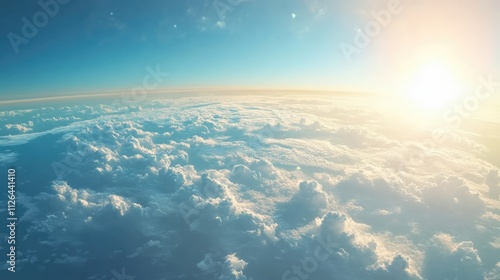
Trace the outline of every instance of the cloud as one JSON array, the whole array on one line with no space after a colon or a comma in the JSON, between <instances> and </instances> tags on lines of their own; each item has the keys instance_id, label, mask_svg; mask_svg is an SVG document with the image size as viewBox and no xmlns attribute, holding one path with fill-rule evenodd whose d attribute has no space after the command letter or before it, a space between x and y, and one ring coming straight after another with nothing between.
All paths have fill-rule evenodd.
<instances>
[{"instance_id":1,"label":"cloud","mask_svg":"<svg viewBox=\"0 0 500 280\"><path fill-rule=\"evenodd\" d=\"M14 152L8 152L4 153L0 153L0 164L5 165L11 164L17 160L18 154Z\"/></svg>"},{"instance_id":2,"label":"cloud","mask_svg":"<svg viewBox=\"0 0 500 280\"><path fill-rule=\"evenodd\" d=\"M284 211L283 216L284 220L295 226L306 223L307 224L316 218L321 216L326 209L329 203L327 194L323 192L321 185L314 181L310 182L300 182L299 191L295 194L291 200L286 203L283 210Z\"/></svg>"},{"instance_id":3,"label":"cloud","mask_svg":"<svg viewBox=\"0 0 500 280\"><path fill-rule=\"evenodd\" d=\"M427 251L426 262L424 265L423 273L428 279L485 279L482 270L482 262L478 254L478 251L474 248L474 244L470 241L457 243L453 241L453 237L446 234L438 234L434 236L435 243L435 247L431 248Z\"/></svg>"},{"instance_id":4,"label":"cloud","mask_svg":"<svg viewBox=\"0 0 500 280\"><path fill-rule=\"evenodd\" d=\"M226 25L225 21L218 20L215 25L215 27L221 28L221 29L226 27Z\"/></svg>"},{"instance_id":5,"label":"cloud","mask_svg":"<svg viewBox=\"0 0 500 280\"><path fill-rule=\"evenodd\" d=\"M28 126L30 125L22 124L7 124L4 126L8 129L6 130L12 130L15 132L21 133L25 133L33 130ZM31 126L33 125L31 121Z\"/></svg>"},{"instance_id":6,"label":"cloud","mask_svg":"<svg viewBox=\"0 0 500 280\"><path fill-rule=\"evenodd\" d=\"M246 280L247 278L243 273L243 271L247 265L248 263L243 260L239 259L235 254L230 254L232 255L227 255L223 266L223 270L222 275L217 279L222 280Z\"/></svg>"},{"instance_id":7,"label":"cloud","mask_svg":"<svg viewBox=\"0 0 500 280\"><path fill-rule=\"evenodd\" d=\"M21 249L24 274L39 271L41 278L59 274L62 280L75 266L96 279L109 278L109 270L127 267L127 272L139 278L240 279L281 279L285 273L290 280L306 274L312 279L441 279L466 276L470 279L493 279L498 270L498 204L494 198L498 193L498 168L487 162L467 145L438 146L426 159L429 163L400 170L397 165L406 158L404 153L422 144L416 140L398 138L390 131L395 120L387 118L371 106L345 106L324 97L297 99L285 96L263 97L265 103L242 97L204 97L153 100L141 105L142 110L102 105L86 106L67 106L23 112L1 113L7 124L21 116L27 120L43 112L46 122L33 122L33 130L22 134L0 136L0 144L10 148L0 155L0 162L13 162L30 174L29 179L20 176L18 203L23 210L20 219L25 226L19 233L29 250ZM31 149L41 153L33 168L24 152ZM55 162L65 167L60 177L46 170ZM73 110L78 118L66 118ZM107 268L94 268L94 263L100 263Z\"/></svg>"},{"instance_id":8,"label":"cloud","mask_svg":"<svg viewBox=\"0 0 500 280\"><path fill-rule=\"evenodd\" d=\"M493 170L490 170L485 179L485 181L489 188L489 191L493 197L493 198L498 197L499 194L500 196L500 178L499 171L497 170L491 169Z\"/></svg>"}]
</instances>

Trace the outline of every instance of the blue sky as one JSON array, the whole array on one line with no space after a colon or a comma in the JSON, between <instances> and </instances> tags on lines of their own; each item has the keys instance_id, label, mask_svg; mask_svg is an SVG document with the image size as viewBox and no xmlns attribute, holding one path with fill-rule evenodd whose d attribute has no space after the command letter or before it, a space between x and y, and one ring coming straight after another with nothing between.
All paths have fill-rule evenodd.
<instances>
[{"instance_id":1,"label":"blue sky","mask_svg":"<svg viewBox=\"0 0 500 280\"><path fill-rule=\"evenodd\" d=\"M263 1L258 0L235 3L231 0L219 0L220 6L229 5L232 9L222 14L217 12L213 0L125 1L83 1L71 0L64 4L47 0L42 3L57 3L58 11L25 43L13 42L13 36L23 36L24 16L31 24L43 9L37 1L12 1L4 3L1 10L0 77L1 99L6 99L123 90L140 85L148 67L157 67L171 75L162 81L160 88L237 87L306 88L363 91L382 91L397 88L415 61L421 61L419 54L439 50L449 56L461 79L473 84L477 76L495 71L499 64L498 48L499 36L494 30L498 24L499 5L490 0L479 3L459 4L449 0L440 2L401 0L398 4L402 12L392 16L389 24L370 40L370 44L347 60L340 47L343 42L352 45L358 28L363 30L373 18L372 11L386 10L391 1L375 0L334 1L316 0Z\"/></svg>"}]
</instances>

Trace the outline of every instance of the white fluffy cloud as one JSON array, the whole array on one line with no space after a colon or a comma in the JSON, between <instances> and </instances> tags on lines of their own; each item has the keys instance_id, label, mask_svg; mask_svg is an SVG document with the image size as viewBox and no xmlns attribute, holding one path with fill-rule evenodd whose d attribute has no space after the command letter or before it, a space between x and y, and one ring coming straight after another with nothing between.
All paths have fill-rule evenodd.
<instances>
[{"instance_id":1,"label":"white fluffy cloud","mask_svg":"<svg viewBox=\"0 0 500 280\"><path fill-rule=\"evenodd\" d=\"M138 107L116 108L105 105L91 106L80 105L3 113L0 116L7 124L20 117L23 124L34 118L32 130L10 135L6 131L0 139L0 145L8 147L8 151L0 155L0 164L13 164L31 174L19 186L19 201L25 230L19 233L27 249L21 249L21 274L40 270L41 276L68 275L68 267L81 267L88 271L87 280L111 277L110 270L126 267L128 273L144 279L304 279L305 275L313 279L495 279L499 261L498 231L500 227L498 196L500 180L497 167L483 159L485 149L470 150L473 145L482 146L463 135L467 141L438 146L425 155L423 164L408 162L409 154L423 144L419 140L401 136L413 129L393 131L402 120L390 118L372 104L348 105L353 101L323 97L266 97L262 100L211 96L150 101ZM33 164L26 152L38 150L41 154ZM38 114L44 115L44 121L35 121Z\"/></svg>"}]
</instances>

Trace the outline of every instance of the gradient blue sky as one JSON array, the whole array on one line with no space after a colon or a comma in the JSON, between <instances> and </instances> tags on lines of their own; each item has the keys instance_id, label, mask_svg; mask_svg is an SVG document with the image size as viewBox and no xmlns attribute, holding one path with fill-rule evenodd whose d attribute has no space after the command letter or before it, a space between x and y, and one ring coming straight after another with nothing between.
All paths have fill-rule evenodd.
<instances>
[{"instance_id":1,"label":"gradient blue sky","mask_svg":"<svg viewBox=\"0 0 500 280\"><path fill-rule=\"evenodd\" d=\"M160 88L227 87L240 87L305 88L362 91L380 91L397 90L400 83L411 76L411 69L427 56L442 56L450 63L465 86L473 85L478 76L496 72L500 66L499 47L500 6L498 1L459 1L401 0L402 13L394 16L387 27L383 28L373 41L350 61L346 59L339 46L343 43L352 44L358 27L362 29L374 18L369 12L387 9L390 0L280 0L249 0L236 6L220 18L211 0L158 0L144 1L93 0L87 1L71 0L66 5L60 4L60 11L25 44L20 44L17 55L7 35L11 32L22 36L23 16L33 23L33 14L42 10L37 1L3 1L0 13L0 26L2 37L0 48L0 99L6 99L123 90L139 85L146 74L145 67L159 65L161 70L171 74L161 83ZM219 0L226 4L232 0Z\"/></svg>"}]
</instances>

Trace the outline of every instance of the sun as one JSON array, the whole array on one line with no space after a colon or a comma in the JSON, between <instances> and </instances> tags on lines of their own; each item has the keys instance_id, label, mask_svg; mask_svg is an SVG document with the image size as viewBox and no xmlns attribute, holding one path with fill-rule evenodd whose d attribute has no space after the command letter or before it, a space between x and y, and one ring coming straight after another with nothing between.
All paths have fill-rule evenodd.
<instances>
[{"instance_id":1,"label":"sun","mask_svg":"<svg viewBox=\"0 0 500 280\"><path fill-rule=\"evenodd\" d=\"M432 111L444 109L444 107L452 105L453 100L460 96L461 92L461 87L452 68L444 62L437 59L432 59L420 65L415 72L408 85L406 91L406 95L414 105L419 107L428 111Z\"/></svg>"}]
</instances>

